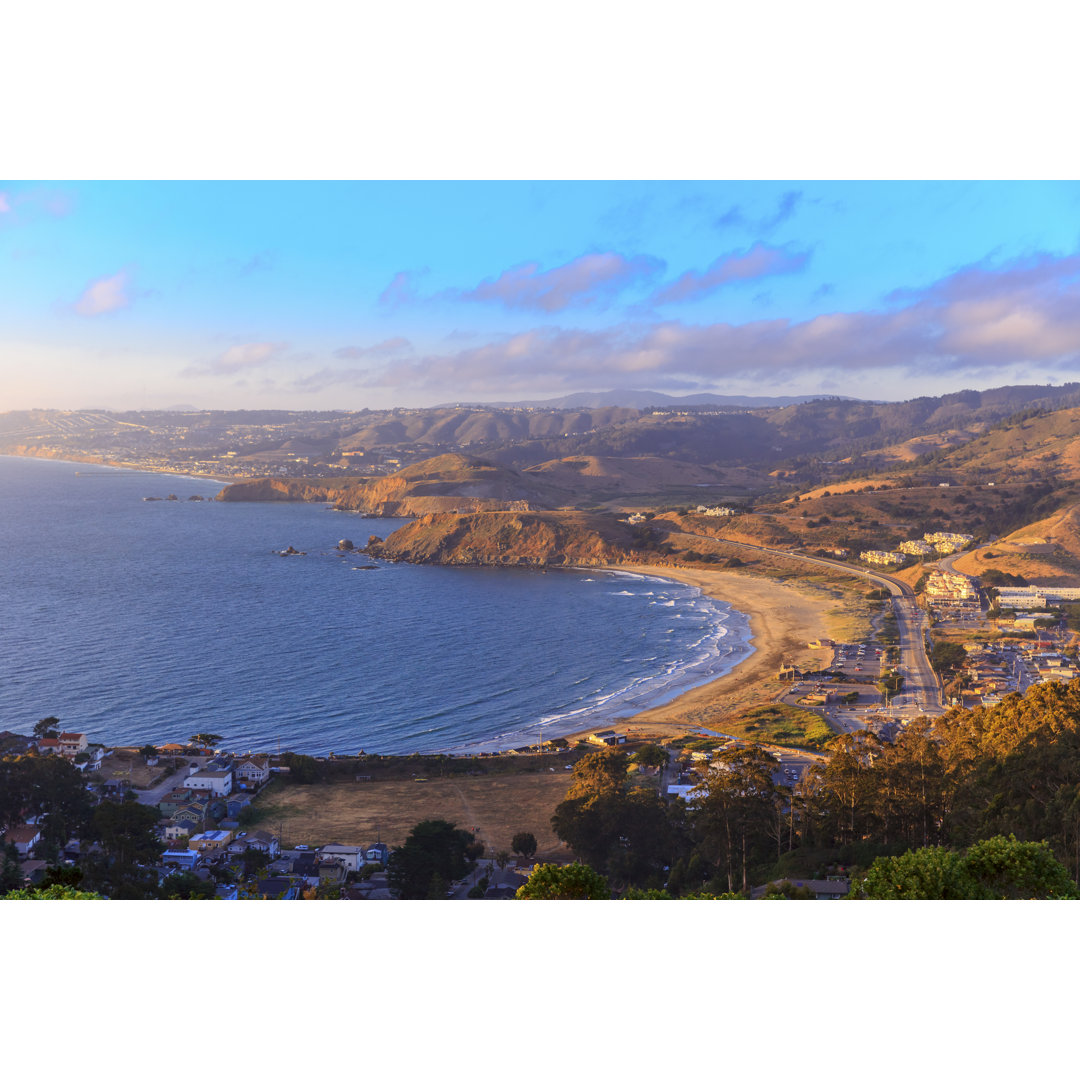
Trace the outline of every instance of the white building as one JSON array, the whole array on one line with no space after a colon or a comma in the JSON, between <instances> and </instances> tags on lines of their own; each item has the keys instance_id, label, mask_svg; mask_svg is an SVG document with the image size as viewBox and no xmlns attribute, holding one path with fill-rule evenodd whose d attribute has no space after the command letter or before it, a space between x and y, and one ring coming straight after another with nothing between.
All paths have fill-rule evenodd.
<instances>
[{"instance_id":1,"label":"white building","mask_svg":"<svg viewBox=\"0 0 1080 1080\"><path fill-rule=\"evenodd\" d=\"M207 791L220 796L229 795L233 789L233 773L231 768L224 769L213 766L208 766L190 775L182 784L185 789L196 791Z\"/></svg>"}]
</instances>

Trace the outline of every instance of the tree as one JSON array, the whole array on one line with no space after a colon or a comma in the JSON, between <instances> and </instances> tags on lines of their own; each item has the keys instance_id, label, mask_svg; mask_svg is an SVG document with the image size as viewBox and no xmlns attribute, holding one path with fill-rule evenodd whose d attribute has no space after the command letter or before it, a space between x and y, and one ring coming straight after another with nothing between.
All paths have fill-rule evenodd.
<instances>
[{"instance_id":1,"label":"tree","mask_svg":"<svg viewBox=\"0 0 1080 1080\"><path fill-rule=\"evenodd\" d=\"M1008 837L997 836L973 845L965 857L965 866L971 876L978 882L986 897L993 899L1080 899L1080 890L1070 878L1066 868L1056 860L1046 842L1020 842L1012 834Z\"/></svg>"},{"instance_id":2,"label":"tree","mask_svg":"<svg viewBox=\"0 0 1080 1080\"><path fill-rule=\"evenodd\" d=\"M950 900L975 899L975 885L966 871L962 858L958 853L939 847L926 847L906 852L901 855L876 859L861 881L853 881L848 899L925 900Z\"/></svg>"},{"instance_id":3,"label":"tree","mask_svg":"<svg viewBox=\"0 0 1080 1080\"><path fill-rule=\"evenodd\" d=\"M518 854L525 860L531 860L537 849L537 842L535 836L530 832L523 831L514 834L511 843L511 847L512 851Z\"/></svg>"},{"instance_id":4,"label":"tree","mask_svg":"<svg viewBox=\"0 0 1080 1080\"><path fill-rule=\"evenodd\" d=\"M598 752L589 754L574 764L573 771L573 781L567 793L567 800L588 799L607 794L620 794L625 791L627 783L626 776L630 758L625 753L613 748L606 748Z\"/></svg>"},{"instance_id":5,"label":"tree","mask_svg":"<svg viewBox=\"0 0 1080 1080\"><path fill-rule=\"evenodd\" d=\"M897 856L876 859L862 880L853 884L850 899L984 900L991 899L1080 899L1080 891L1070 878L1065 867L1055 859L1047 843L1019 842L1014 836L997 836L973 845L967 852L961 853L937 847L916 849Z\"/></svg>"},{"instance_id":6,"label":"tree","mask_svg":"<svg viewBox=\"0 0 1080 1080\"><path fill-rule=\"evenodd\" d=\"M510 853L505 851L499 851L495 856L495 861L500 870L504 870L510 859Z\"/></svg>"},{"instance_id":7,"label":"tree","mask_svg":"<svg viewBox=\"0 0 1080 1080\"><path fill-rule=\"evenodd\" d=\"M0 897L23 887L24 882L24 874L21 868L18 856L18 852L14 845L6 845L3 852L3 857L0 863Z\"/></svg>"},{"instance_id":8,"label":"tree","mask_svg":"<svg viewBox=\"0 0 1080 1080\"><path fill-rule=\"evenodd\" d=\"M669 758L669 753L657 744L649 743L639 748L633 756L633 763L648 767L662 767L667 765Z\"/></svg>"},{"instance_id":9,"label":"tree","mask_svg":"<svg viewBox=\"0 0 1080 1080\"><path fill-rule=\"evenodd\" d=\"M13 891L0 898L6 900L102 900L106 898L95 892L79 890L70 886L58 885L52 885L43 890L27 889L21 889Z\"/></svg>"},{"instance_id":10,"label":"tree","mask_svg":"<svg viewBox=\"0 0 1080 1080\"><path fill-rule=\"evenodd\" d=\"M411 831L404 845L393 850L388 863L388 883L391 890L399 899L445 899L445 891L449 882L464 877L469 870L469 851L475 851L475 843L471 834L442 819L430 819L418 823ZM433 895L435 878L442 884L438 896Z\"/></svg>"},{"instance_id":11,"label":"tree","mask_svg":"<svg viewBox=\"0 0 1080 1080\"><path fill-rule=\"evenodd\" d=\"M157 757L159 753L158 748L153 744L149 743L140 748L139 754L143 757L144 761L148 761L152 758Z\"/></svg>"},{"instance_id":12,"label":"tree","mask_svg":"<svg viewBox=\"0 0 1080 1080\"><path fill-rule=\"evenodd\" d=\"M58 735L61 725L61 721L57 718L53 716L49 716L35 723L32 730L35 737L39 739L46 738L54 738Z\"/></svg>"},{"instance_id":13,"label":"tree","mask_svg":"<svg viewBox=\"0 0 1080 1080\"><path fill-rule=\"evenodd\" d=\"M520 900L611 900L611 891L606 879L591 868L578 862L567 866L552 864L541 864L535 867L525 884L517 890L516 898Z\"/></svg>"},{"instance_id":14,"label":"tree","mask_svg":"<svg viewBox=\"0 0 1080 1080\"><path fill-rule=\"evenodd\" d=\"M166 900L208 900L215 899L215 887L212 881L204 881L191 871L181 871L170 874L162 883L160 889L160 898Z\"/></svg>"},{"instance_id":15,"label":"tree","mask_svg":"<svg viewBox=\"0 0 1080 1080\"><path fill-rule=\"evenodd\" d=\"M223 736L210 733L197 733L191 737L191 742L204 748L209 748L216 745L222 741Z\"/></svg>"}]
</instances>

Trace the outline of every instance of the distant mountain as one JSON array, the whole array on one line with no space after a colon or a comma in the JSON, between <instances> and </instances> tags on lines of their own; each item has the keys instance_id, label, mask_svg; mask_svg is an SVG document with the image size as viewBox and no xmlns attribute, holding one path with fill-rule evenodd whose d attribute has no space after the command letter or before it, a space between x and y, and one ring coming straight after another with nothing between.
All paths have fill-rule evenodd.
<instances>
[{"instance_id":1,"label":"distant mountain","mask_svg":"<svg viewBox=\"0 0 1080 1080\"><path fill-rule=\"evenodd\" d=\"M641 409L653 407L710 406L737 408L758 408L783 407L819 400L837 400L852 401L860 399L820 394L790 396L758 397L706 393L676 396L653 391L625 389L600 392L579 392L553 399L511 402L480 402L435 406L434 408L460 407L515 408L582 409L613 407Z\"/></svg>"}]
</instances>

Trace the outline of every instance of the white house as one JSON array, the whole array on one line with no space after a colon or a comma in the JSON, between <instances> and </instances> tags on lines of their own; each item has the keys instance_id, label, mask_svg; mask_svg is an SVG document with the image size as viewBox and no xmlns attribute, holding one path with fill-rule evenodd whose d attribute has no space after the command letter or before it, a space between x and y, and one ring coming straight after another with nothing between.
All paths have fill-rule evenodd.
<instances>
[{"instance_id":1,"label":"white house","mask_svg":"<svg viewBox=\"0 0 1080 1080\"><path fill-rule=\"evenodd\" d=\"M243 759L235 765L235 776L240 788L257 788L266 782L270 776L269 760L264 756L251 756Z\"/></svg>"},{"instance_id":2,"label":"white house","mask_svg":"<svg viewBox=\"0 0 1080 1080\"><path fill-rule=\"evenodd\" d=\"M233 773L231 768L223 769L212 765L195 772L186 779L183 784L184 788L193 791L207 791L219 796L229 795L233 788Z\"/></svg>"},{"instance_id":3,"label":"white house","mask_svg":"<svg viewBox=\"0 0 1080 1080\"><path fill-rule=\"evenodd\" d=\"M363 847L333 843L322 846L319 853L323 858L340 861L347 871L358 871L363 864Z\"/></svg>"}]
</instances>

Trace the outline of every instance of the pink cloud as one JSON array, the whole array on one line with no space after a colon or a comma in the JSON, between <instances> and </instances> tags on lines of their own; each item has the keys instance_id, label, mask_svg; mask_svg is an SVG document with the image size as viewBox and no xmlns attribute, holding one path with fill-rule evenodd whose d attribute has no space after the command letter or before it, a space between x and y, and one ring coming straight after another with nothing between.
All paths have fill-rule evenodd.
<instances>
[{"instance_id":1,"label":"pink cloud","mask_svg":"<svg viewBox=\"0 0 1080 1080\"><path fill-rule=\"evenodd\" d=\"M111 276L97 279L88 286L74 305L74 310L80 315L91 317L128 307L133 300L128 292L129 277L126 271L121 271Z\"/></svg>"},{"instance_id":2,"label":"pink cloud","mask_svg":"<svg viewBox=\"0 0 1080 1080\"><path fill-rule=\"evenodd\" d=\"M703 272L687 271L673 283L658 291L650 300L656 305L691 301L703 297L732 282L755 280L774 275L799 272L809 260L809 253L790 253L784 249L756 243L744 253L733 252L719 257Z\"/></svg>"},{"instance_id":3,"label":"pink cloud","mask_svg":"<svg viewBox=\"0 0 1080 1080\"><path fill-rule=\"evenodd\" d=\"M494 301L512 309L530 309L551 312L563 310L571 306L590 306L609 299L622 290L640 281L650 279L663 268L663 262L650 256L637 256L628 259L616 253L606 252L584 255L542 273L537 262L526 263L503 272L498 278L485 281L473 289L454 293L457 298L469 301Z\"/></svg>"}]
</instances>

